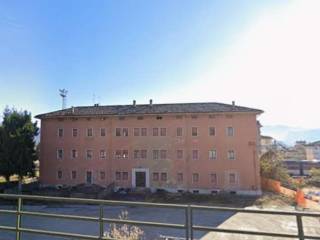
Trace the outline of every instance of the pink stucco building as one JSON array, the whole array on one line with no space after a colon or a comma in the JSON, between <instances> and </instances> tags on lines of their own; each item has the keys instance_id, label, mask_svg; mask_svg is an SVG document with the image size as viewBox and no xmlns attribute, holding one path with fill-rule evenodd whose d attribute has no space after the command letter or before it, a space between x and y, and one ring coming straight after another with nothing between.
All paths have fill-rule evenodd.
<instances>
[{"instance_id":1,"label":"pink stucco building","mask_svg":"<svg viewBox=\"0 0 320 240\"><path fill-rule=\"evenodd\" d=\"M233 104L210 103L154 104L150 99L150 104L136 104L134 100L132 105L74 107L58 111L42 114L37 116L41 121L40 182L46 185L55 185L59 184L74 185L82 183L95 184L106 186L113 183L118 187L145 187L153 190L160 189L165 189L169 191L183 191L188 190L192 192L209 193L223 190L246 194L260 194L260 181L258 155L259 129L256 118L263 111L256 109L237 106Z\"/></svg>"}]
</instances>

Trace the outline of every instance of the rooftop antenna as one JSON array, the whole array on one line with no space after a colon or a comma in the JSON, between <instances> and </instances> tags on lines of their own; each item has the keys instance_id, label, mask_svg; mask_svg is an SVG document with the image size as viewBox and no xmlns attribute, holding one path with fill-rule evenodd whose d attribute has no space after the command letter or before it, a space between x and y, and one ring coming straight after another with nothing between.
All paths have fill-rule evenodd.
<instances>
[{"instance_id":1,"label":"rooftop antenna","mask_svg":"<svg viewBox=\"0 0 320 240\"><path fill-rule=\"evenodd\" d=\"M65 109L66 107L66 99L68 91L65 89L59 89L59 93L62 98L62 109Z\"/></svg>"}]
</instances>

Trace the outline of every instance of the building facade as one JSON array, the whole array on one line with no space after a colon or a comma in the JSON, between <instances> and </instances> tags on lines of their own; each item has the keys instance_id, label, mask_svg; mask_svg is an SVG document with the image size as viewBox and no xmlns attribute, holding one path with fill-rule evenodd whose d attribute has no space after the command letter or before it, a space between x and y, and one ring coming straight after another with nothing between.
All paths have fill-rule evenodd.
<instances>
[{"instance_id":1,"label":"building facade","mask_svg":"<svg viewBox=\"0 0 320 240\"><path fill-rule=\"evenodd\" d=\"M220 191L232 191L245 194L260 194L260 180L258 154L259 139L259 129L256 118L263 111L255 109L237 106L235 104L207 103L172 104L145 104L137 105L134 100L133 105L75 107L36 116L41 119L40 166L40 183L47 185L74 185L84 183L106 186L114 183L116 187L130 188L143 187L153 189L164 189L170 191L187 191L205 193Z\"/></svg>"}]
</instances>

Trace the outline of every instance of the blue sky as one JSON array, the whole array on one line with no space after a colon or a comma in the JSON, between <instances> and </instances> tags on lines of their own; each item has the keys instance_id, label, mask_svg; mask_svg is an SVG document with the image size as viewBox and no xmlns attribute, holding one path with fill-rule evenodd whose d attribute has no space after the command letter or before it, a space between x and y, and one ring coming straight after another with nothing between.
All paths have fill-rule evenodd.
<instances>
[{"instance_id":1,"label":"blue sky","mask_svg":"<svg viewBox=\"0 0 320 240\"><path fill-rule=\"evenodd\" d=\"M260 76L271 63L270 72L278 72L274 84L285 78L286 83L295 82L290 76L284 76L272 62L261 62L272 51L280 51L273 45L267 45L279 40L266 38L261 34L271 33L267 36L274 36L274 26L288 28L282 17L288 15L288 25L298 17L300 13L310 15L311 8L301 8L296 1L223 1L204 0L190 1L185 0L125 1L63 1L35 0L25 1L5 0L0 2L0 109L7 105L29 110L34 114L60 109L61 102L58 92L58 88L65 88L69 91L67 105L93 105L93 95L99 104L128 104L134 99L139 103L146 103L151 97L155 103L206 101L230 102L234 100L239 104L267 110L262 119L266 124L285 124L309 127L315 127L319 121L307 121L300 116L301 120L293 121L294 117L298 115L292 111L290 118L281 111L282 105L275 109L275 105L284 100L283 105L291 105L295 99L291 95L278 90L274 93L265 95L262 86L275 76ZM297 49L297 45L293 45L284 56L290 58L290 49ZM252 75L253 69L259 69L256 75ZM298 91L302 87L296 86L293 90ZM317 83L312 79L309 84ZM286 36L291 38L290 31ZM286 39L283 35L278 39ZM306 100L310 101L310 95Z\"/></svg>"}]
</instances>

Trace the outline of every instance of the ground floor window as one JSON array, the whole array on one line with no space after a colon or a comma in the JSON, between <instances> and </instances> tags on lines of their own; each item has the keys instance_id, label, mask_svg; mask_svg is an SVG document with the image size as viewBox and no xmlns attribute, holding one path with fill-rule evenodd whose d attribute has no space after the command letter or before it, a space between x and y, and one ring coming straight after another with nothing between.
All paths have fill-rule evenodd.
<instances>
[{"instance_id":1,"label":"ground floor window","mask_svg":"<svg viewBox=\"0 0 320 240\"><path fill-rule=\"evenodd\" d=\"M63 175L61 170L58 170L57 174L57 178L60 179L62 179Z\"/></svg>"},{"instance_id":2,"label":"ground floor window","mask_svg":"<svg viewBox=\"0 0 320 240\"><path fill-rule=\"evenodd\" d=\"M162 174L161 172L161 181L167 181L167 173L163 172Z\"/></svg>"},{"instance_id":3,"label":"ground floor window","mask_svg":"<svg viewBox=\"0 0 320 240\"><path fill-rule=\"evenodd\" d=\"M178 173L177 176L177 180L179 183L183 182L183 173Z\"/></svg>"},{"instance_id":4,"label":"ground floor window","mask_svg":"<svg viewBox=\"0 0 320 240\"><path fill-rule=\"evenodd\" d=\"M100 171L100 180L105 180L106 176L105 177L105 172L104 171Z\"/></svg>"},{"instance_id":5,"label":"ground floor window","mask_svg":"<svg viewBox=\"0 0 320 240\"><path fill-rule=\"evenodd\" d=\"M77 172L76 171L72 171L71 173L71 177L72 179L76 179L77 175Z\"/></svg>"},{"instance_id":6,"label":"ground floor window","mask_svg":"<svg viewBox=\"0 0 320 240\"><path fill-rule=\"evenodd\" d=\"M195 183L199 182L199 173L193 173L192 178L193 183Z\"/></svg>"},{"instance_id":7,"label":"ground floor window","mask_svg":"<svg viewBox=\"0 0 320 240\"><path fill-rule=\"evenodd\" d=\"M159 173L158 172L154 172L153 175L153 181L159 181Z\"/></svg>"}]
</instances>

